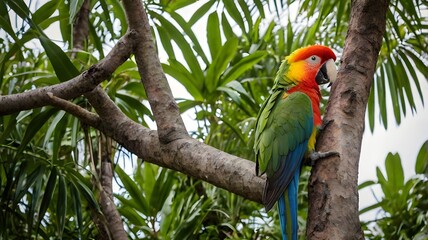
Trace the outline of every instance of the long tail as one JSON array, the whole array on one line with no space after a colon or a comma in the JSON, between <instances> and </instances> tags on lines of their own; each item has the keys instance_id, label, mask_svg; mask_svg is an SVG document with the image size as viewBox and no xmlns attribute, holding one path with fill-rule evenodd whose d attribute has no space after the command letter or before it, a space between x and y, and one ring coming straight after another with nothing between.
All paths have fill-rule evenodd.
<instances>
[{"instance_id":1,"label":"long tail","mask_svg":"<svg viewBox=\"0 0 428 240\"><path fill-rule=\"evenodd\" d=\"M283 195L279 198L278 203L278 208L280 220L280 223L282 231L282 240L298 240L298 228L297 209L298 205L297 200L297 196L299 181L300 171L296 171L291 182L286 190Z\"/></svg>"}]
</instances>

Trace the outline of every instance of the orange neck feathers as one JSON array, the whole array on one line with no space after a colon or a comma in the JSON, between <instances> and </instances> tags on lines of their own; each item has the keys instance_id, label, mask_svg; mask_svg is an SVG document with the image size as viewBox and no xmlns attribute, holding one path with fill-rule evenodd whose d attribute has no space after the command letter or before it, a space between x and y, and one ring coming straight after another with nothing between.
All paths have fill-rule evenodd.
<instances>
[{"instance_id":1,"label":"orange neck feathers","mask_svg":"<svg viewBox=\"0 0 428 240\"><path fill-rule=\"evenodd\" d=\"M316 83L314 77L312 81L304 81L288 90L287 93L290 94L294 92L302 92L306 94L310 99L312 103L312 106L314 118L314 124L316 127L320 127L322 123L321 117L320 106L321 95L319 87Z\"/></svg>"}]
</instances>

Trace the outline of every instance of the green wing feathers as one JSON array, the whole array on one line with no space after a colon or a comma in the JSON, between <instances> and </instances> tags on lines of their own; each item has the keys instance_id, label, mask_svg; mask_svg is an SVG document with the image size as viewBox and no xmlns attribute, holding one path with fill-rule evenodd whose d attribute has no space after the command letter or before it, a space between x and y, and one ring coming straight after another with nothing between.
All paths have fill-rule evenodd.
<instances>
[{"instance_id":1,"label":"green wing feathers","mask_svg":"<svg viewBox=\"0 0 428 240\"><path fill-rule=\"evenodd\" d=\"M293 86L295 85L295 83L286 77L286 73L288 72L289 68L290 65L288 63L286 59L284 59L281 64L276 75L274 82L274 86L283 88L288 89Z\"/></svg>"},{"instance_id":2,"label":"green wing feathers","mask_svg":"<svg viewBox=\"0 0 428 240\"><path fill-rule=\"evenodd\" d=\"M279 155L285 156L289 151L294 150L297 145L308 139L312 133L313 127L312 106L309 97L302 93L298 92L292 93L287 98L282 98L283 91L277 91L272 94L261 109L257 121L257 126L255 136L255 144L254 148L256 155L256 159L258 166L258 173L262 174L266 172L268 176L278 169L279 163Z\"/></svg>"}]
</instances>

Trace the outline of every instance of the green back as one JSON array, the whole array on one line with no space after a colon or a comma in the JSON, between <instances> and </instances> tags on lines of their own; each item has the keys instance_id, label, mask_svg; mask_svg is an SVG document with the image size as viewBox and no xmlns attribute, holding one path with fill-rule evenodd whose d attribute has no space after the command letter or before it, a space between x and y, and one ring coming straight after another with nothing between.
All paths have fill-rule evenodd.
<instances>
[{"instance_id":1,"label":"green back","mask_svg":"<svg viewBox=\"0 0 428 240\"><path fill-rule=\"evenodd\" d=\"M254 149L256 153L257 173L266 173L268 177L272 176L278 169L281 160L297 147L296 146L308 140L312 134L313 126L313 120L312 105L310 99L306 94L298 92L292 93L287 98L282 98L284 91L277 88L265 102L261 109L257 118Z\"/></svg>"}]
</instances>

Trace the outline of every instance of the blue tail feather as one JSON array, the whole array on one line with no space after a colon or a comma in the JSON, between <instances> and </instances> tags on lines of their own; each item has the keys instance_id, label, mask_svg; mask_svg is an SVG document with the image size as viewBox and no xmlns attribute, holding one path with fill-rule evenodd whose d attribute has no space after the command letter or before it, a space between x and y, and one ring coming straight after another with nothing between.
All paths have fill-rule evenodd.
<instances>
[{"instance_id":1,"label":"blue tail feather","mask_svg":"<svg viewBox=\"0 0 428 240\"><path fill-rule=\"evenodd\" d=\"M282 240L298 240L298 232L297 209L297 194L299 181L300 171L296 171L293 178L284 194L279 198L278 203L278 208L282 233Z\"/></svg>"}]
</instances>

